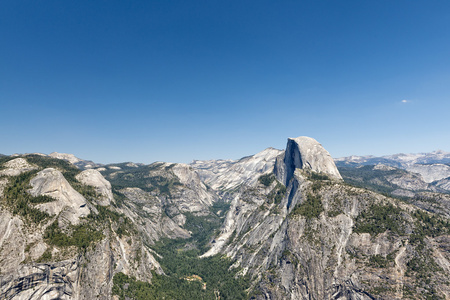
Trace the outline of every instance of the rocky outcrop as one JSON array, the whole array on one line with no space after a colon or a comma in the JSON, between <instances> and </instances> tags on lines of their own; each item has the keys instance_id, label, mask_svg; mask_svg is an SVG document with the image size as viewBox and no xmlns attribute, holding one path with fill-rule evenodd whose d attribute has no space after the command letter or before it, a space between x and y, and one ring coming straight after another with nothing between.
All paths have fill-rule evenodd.
<instances>
[{"instance_id":1,"label":"rocky outcrop","mask_svg":"<svg viewBox=\"0 0 450 300\"><path fill-rule=\"evenodd\" d=\"M51 215L57 215L61 213L60 218L66 220L70 223L75 225L79 223L79 218L87 216L90 212L85 198L74 189L64 177L60 171L52 168L48 168L39 172L35 177L31 179L30 184L32 187L29 191L31 195L35 196L42 195L48 196L55 199L55 201L36 205L37 208Z\"/></svg>"},{"instance_id":2,"label":"rocky outcrop","mask_svg":"<svg viewBox=\"0 0 450 300\"><path fill-rule=\"evenodd\" d=\"M162 270L158 263L148 249L133 236L122 238L118 237L114 232L109 232L104 239L99 242L84 254L75 254L70 258L62 260L42 263L24 262L18 259L15 267L5 270L5 260L0 261L1 270L0 277L0 299L34 300L53 299L81 300L100 299L106 300L112 298L113 275L117 272L121 272L137 278L142 281L150 282L153 270L162 275ZM0 256L3 260L9 254L1 252ZM24 234L16 234L15 237L24 237ZM23 250L14 252L24 254Z\"/></svg>"},{"instance_id":3,"label":"rocky outcrop","mask_svg":"<svg viewBox=\"0 0 450 300\"><path fill-rule=\"evenodd\" d=\"M33 170L37 168L36 166L29 163L25 160L27 159L19 157L21 158L16 158L8 161L3 165L4 169L0 171L0 175L11 176L16 176L21 174L25 172Z\"/></svg>"},{"instance_id":4,"label":"rocky outcrop","mask_svg":"<svg viewBox=\"0 0 450 300\"><path fill-rule=\"evenodd\" d=\"M437 150L429 153L423 153L407 154L401 153L397 154L378 157L370 155L368 156L353 156L338 158L334 161L340 166L351 166L372 165L376 165L381 163L387 165L399 168L405 169L411 166L418 165L443 164L450 164L450 152L445 152L441 150Z\"/></svg>"},{"instance_id":5,"label":"rocky outcrop","mask_svg":"<svg viewBox=\"0 0 450 300\"><path fill-rule=\"evenodd\" d=\"M393 184L403 189L410 190L410 191L429 190L433 190L433 187L423 181L422 176L418 175L420 174L405 172L399 172L392 175L389 175L385 177L386 180L392 184Z\"/></svg>"},{"instance_id":6,"label":"rocky outcrop","mask_svg":"<svg viewBox=\"0 0 450 300\"><path fill-rule=\"evenodd\" d=\"M257 287L256 299L378 299L381 292L384 299L402 299L404 291L414 287L417 294L424 283L411 276L411 269L407 263L414 257L425 257L416 246L410 246L407 232L411 232L411 217L407 212L415 209L405 204L401 204L375 193L347 186L338 181L318 182L311 182L305 172L296 170L285 195L278 205L269 197L276 184L266 187L260 184L251 189L241 190L234 200L220 235L211 249L205 256L220 253L237 260L236 264L242 268L244 274L249 272ZM397 219L404 233L398 234L387 230L379 234L354 232L362 212L368 213L377 205L390 205L401 210L402 221ZM430 271L423 276L429 276L433 286L439 290L440 297L449 297L450 288L445 282L448 275L447 266L448 258L440 246L433 246L430 239L425 251L438 252L430 263L439 265L440 271L434 273ZM299 212L298 208L311 199L321 202L324 211L312 216L308 211ZM293 182L297 182L297 189L292 189ZM226 241L220 246L216 246L222 239ZM444 235L437 240L446 240ZM287 208L291 198L291 206Z\"/></svg>"},{"instance_id":7,"label":"rocky outcrop","mask_svg":"<svg viewBox=\"0 0 450 300\"><path fill-rule=\"evenodd\" d=\"M79 266L76 259L49 264L22 265L12 273L1 277L2 283L2 292L0 295L0 299L15 299L19 300L26 299L77 299L74 288L79 274Z\"/></svg>"},{"instance_id":8,"label":"rocky outcrop","mask_svg":"<svg viewBox=\"0 0 450 300\"><path fill-rule=\"evenodd\" d=\"M76 156L72 154L64 153L53 152L48 155L48 156L59 159L68 161L69 162L72 164L78 163L82 160L76 157Z\"/></svg>"},{"instance_id":9,"label":"rocky outcrop","mask_svg":"<svg viewBox=\"0 0 450 300\"><path fill-rule=\"evenodd\" d=\"M237 261L235 266L241 266L243 274L250 274L256 287L256 299L378 299L381 292L386 299L401 299L405 290L413 286L417 294L426 284L407 273L409 261L415 257L425 258L427 251L438 253L432 263L441 266L439 272L426 271L441 297L449 297L449 287L445 282L448 258L429 240L424 253L419 247L408 245L408 236L412 231L413 222L410 214L415 208L373 192L348 186L337 180L311 180L310 170L327 175L333 179L340 179L334 171L334 165L323 163L324 159L300 154L306 150L297 146L304 139L289 139L285 155L278 156L274 171L279 181L286 184L286 191L277 201L275 197L282 189L281 184L274 181L269 185L258 183L252 187L244 186L236 192L220 234L214 241L210 250L203 257L222 253ZM365 222L362 216L384 205L391 205L392 210L402 211L396 222L403 232L397 234L387 230L380 234L367 232L362 229L355 230L359 222ZM310 147L314 142L305 144ZM446 240L444 235L439 238Z\"/></svg>"},{"instance_id":10,"label":"rocky outcrop","mask_svg":"<svg viewBox=\"0 0 450 300\"><path fill-rule=\"evenodd\" d=\"M4 196L3 195L4 190L8 183L9 182L7 178L1 177L0 178L0 198Z\"/></svg>"},{"instance_id":11,"label":"rocky outcrop","mask_svg":"<svg viewBox=\"0 0 450 300\"><path fill-rule=\"evenodd\" d=\"M7 274L15 270L25 258L24 250L27 240L24 230L24 222L18 217L13 215L9 212L4 210L0 210L0 274Z\"/></svg>"},{"instance_id":12,"label":"rocky outcrop","mask_svg":"<svg viewBox=\"0 0 450 300\"><path fill-rule=\"evenodd\" d=\"M129 200L121 209L122 212L133 221L149 243L153 243L163 237L173 238L186 238L190 237L189 232L181 227L184 223L177 223L165 213L162 201L157 197L138 188L126 188L119 191Z\"/></svg>"},{"instance_id":13,"label":"rocky outcrop","mask_svg":"<svg viewBox=\"0 0 450 300\"><path fill-rule=\"evenodd\" d=\"M98 167L99 165L91 161L81 159L72 154L64 153L53 152L48 155L50 157L68 161L69 162L74 165L81 169L88 169Z\"/></svg>"},{"instance_id":14,"label":"rocky outcrop","mask_svg":"<svg viewBox=\"0 0 450 300\"><path fill-rule=\"evenodd\" d=\"M235 161L196 161L190 165L163 163L144 165L125 163L82 172L76 176L80 183L74 182L81 192L80 184L93 186L102 197L98 199L85 198L71 187L61 171L49 168L41 171L30 182L32 195L48 195L56 201L30 205L50 213L51 217L35 223L20 215L13 215L12 205L0 210L0 299L112 299L113 274L120 272L146 282L152 281L152 271L163 274L156 258L166 238L187 238L185 245L176 241L176 252L197 249L203 251L206 242L211 248L202 257L216 255L229 257L240 270L251 278L251 291L255 299L388 299L439 297L450 298L449 274L450 270L450 240L445 222L417 208L422 208L448 218L450 211L448 194L421 192L423 182L418 175L386 165L369 166L370 171L383 172L383 182L394 185L398 196L414 196L407 200L410 204L363 189L344 184L328 152L315 140L307 137L289 138L285 152L269 148L258 154ZM88 246L60 245L45 234L58 217L80 226L59 227L68 237L73 229L94 224L97 238ZM209 227L208 218L218 227L229 203L229 209L219 233L212 237L201 229ZM108 204L113 200L111 186L106 179L111 180L116 197L114 206ZM197 228L204 238L202 245L196 241ZM4 186L12 179L3 175L0 179ZM92 217L82 219L91 212L87 207L92 207ZM94 207L93 200L105 207Z\"/></svg>"},{"instance_id":15,"label":"rocky outcrop","mask_svg":"<svg viewBox=\"0 0 450 300\"><path fill-rule=\"evenodd\" d=\"M262 174L272 171L277 156L284 152L273 148L268 148L252 156L245 157L237 161L226 160L208 161L195 161L190 164L199 174L201 179L213 189L218 190L232 190L241 185L254 185Z\"/></svg>"},{"instance_id":16,"label":"rocky outcrop","mask_svg":"<svg viewBox=\"0 0 450 300\"><path fill-rule=\"evenodd\" d=\"M93 186L97 192L102 196L96 199L97 204L102 206L106 206L110 205L113 200L114 200L110 182L105 179L99 171L91 169L83 171L76 176L77 180L86 185Z\"/></svg>"},{"instance_id":17,"label":"rocky outcrop","mask_svg":"<svg viewBox=\"0 0 450 300\"><path fill-rule=\"evenodd\" d=\"M314 139L309 137L299 137L297 138L289 138L284 155L280 155L277 159L275 166L275 173L277 177L283 184L288 185L290 180L293 176L295 169L305 169L313 171L313 172L325 174L331 178L341 180L342 178L330 154L323 147L323 146Z\"/></svg>"},{"instance_id":18,"label":"rocky outcrop","mask_svg":"<svg viewBox=\"0 0 450 300\"><path fill-rule=\"evenodd\" d=\"M197 173L189 165L183 164L177 164L172 167L173 172L183 186L173 188L172 199L167 199L177 206L180 212L207 212L209 207L212 205L216 198L214 193L208 192L207 188L203 182L200 179Z\"/></svg>"},{"instance_id":19,"label":"rocky outcrop","mask_svg":"<svg viewBox=\"0 0 450 300\"><path fill-rule=\"evenodd\" d=\"M415 164L406 168L407 171L420 174L426 183L430 183L450 177L450 166L442 164L437 164L425 165L419 164Z\"/></svg>"},{"instance_id":20,"label":"rocky outcrop","mask_svg":"<svg viewBox=\"0 0 450 300\"><path fill-rule=\"evenodd\" d=\"M441 189L448 191L450 191L450 177L446 178L439 180L435 182L434 183L435 186Z\"/></svg>"}]
</instances>

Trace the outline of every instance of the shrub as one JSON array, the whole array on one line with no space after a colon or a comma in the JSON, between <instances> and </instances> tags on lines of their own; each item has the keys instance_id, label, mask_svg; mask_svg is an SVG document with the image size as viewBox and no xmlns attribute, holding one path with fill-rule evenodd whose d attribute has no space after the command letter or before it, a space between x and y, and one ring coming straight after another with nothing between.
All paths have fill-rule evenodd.
<instances>
[{"instance_id":1,"label":"shrub","mask_svg":"<svg viewBox=\"0 0 450 300\"><path fill-rule=\"evenodd\" d=\"M375 235L389 230L394 233L401 235L404 235L404 220L401 215L401 209L390 204L385 205L381 204L374 204L365 211L361 212L359 216L357 217L353 231L357 233L367 233Z\"/></svg>"},{"instance_id":2,"label":"shrub","mask_svg":"<svg viewBox=\"0 0 450 300\"><path fill-rule=\"evenodd\" d=\"M307 194L307 199L303 202L302 203L297 205L292 212L293 215L301 215L305 217L305 218L309 220L314 218L318 218L320 215L324 210L322 203L322 201L320 195L314 195L310 193Z\"/></svg>"},{"instance_id":3,"label":"shrub","mask_svg":"<svg viewBox=\"0 0 450 300\"><path fill-rule=\"evenodd\" d=\"M270 174L266 174L259 177L259 179L258 179L260 183L267 187L270 186L275 179L275 176L273 174L269 173Z\"/></svg>"}]
</instances>

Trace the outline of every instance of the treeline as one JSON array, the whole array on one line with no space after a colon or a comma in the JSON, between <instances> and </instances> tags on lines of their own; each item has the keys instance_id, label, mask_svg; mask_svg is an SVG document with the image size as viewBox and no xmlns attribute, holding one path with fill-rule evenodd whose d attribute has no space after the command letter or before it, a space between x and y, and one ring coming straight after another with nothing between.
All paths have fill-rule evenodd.
<instances>
[{"instance_id":1,"label":"treeline","mask_svg":"<svg viewBox=\"0 0 450 300\"><path fill-rule=\"evenodd\" d=\"M130 298L135 299L241 299L247 299L246 291L249 287L249 277L237 276L239 269L231 267L232 263L229 259L216 256L200 259L199 256L207 250L209 242L223 221L218 217L213 215L205 216L196 216L192 214L186 214L186 229L193 233L190 239L169 239L165 238L157 242L152 248L162 257L157 258L166 275L158 275L154 273L151 285L120 273L115 274L113 292L122 299ZM201 277L201 281L187 281L187 277L194 275ZM227 209L228 205L220 205L214 209Z\"/></svg>"},{"instance_id":2,"label":"treeline","mask_svg":"<svg viewBox=\"0 0 450 300\"><path fill-rule=\"evenodd\" d=\"M36 204L54 201L56 200L47 196L41 196L33 197L27 190L31 188L30 183L31 178L38 172L36 171L29 171L16 176L9 177L9 184L5 187L3 192L5 204L7 205L13 214L22 216L27 220L35 223L39 223L50 216L46 213L29 205L30 204Z\"/></svg>"},{"instance_id":3,"label":"treeline","mask_svg":"<svg viewBox=\"0 0 450 300\"><path fill-rule=\"evenodd\" d=\"M250 286L248 278L240 277L235 278L237 270L229 270L232 262L227 259L217 256L201 259L193 255L194 252L184 251L179 251L178 247L175 252L180 252L177 254L170 254L166 252L164 257L161 262L164 270L167 275L160 275L153 273L152 284L138 281L134 278L125 275L121 273L115 275L113 281L114 282L113 293L117 295L122 299L126 299L125 297L138 300L143 299L213 299L230 299L236 300L243 299L247 299L246 289ZM201 277L202 281L189 281L185 278L192 275L196 275Z\"/></svg>"},{"instance_id":4,"label":"treeline","mask_svg":"<svg viewBox=\"0 0 450 300\"><path fill-rule=\"evenodd\" d=\"M355 226L353 231L357 233L368 233L372 235L376 235L384 232L388 230L399 235L405 235L404 224L405 221L401 214L401 209L390 204L374 204L364 211L360 213L355 222Z\"/></svg>"},{"instance_id":5,"label":"treeline","mask_svg":"<svg viewBox=\"0 0 450 300\"><path fill-rule=\"evenodd\" d=\"M181 184L176 176L169 173L170 168L174 165L165 166L163 167L161 163L155 163L151 165L135 167L127 167L123 164L118 165L122 170L122 172L112 169L108 169L102 172L116 189L119 190L126 187L138 187L145 191L149 192L157 190L160 194L164 194L170 196L170 192L173 187ZM164 168L168 172L166 176L156 175L152 175L152 172L156 171L161 168ZM115 176L110 176L113 172Z\"/></svg>"}]
</instances>

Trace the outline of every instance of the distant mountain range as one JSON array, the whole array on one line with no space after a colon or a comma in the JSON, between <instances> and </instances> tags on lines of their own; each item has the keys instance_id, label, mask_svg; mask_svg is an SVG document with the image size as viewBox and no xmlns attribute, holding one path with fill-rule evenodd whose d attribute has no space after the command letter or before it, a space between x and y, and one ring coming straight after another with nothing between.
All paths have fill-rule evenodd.
<instances>
[{"instance_id":1,"label":"distant mountain range","mask_svg":"<svg viewBox=\"0 0 450 300\"><path fill-rule=\"evenodd\" d=\"M280 299L450 299L450 196L449 153L438 151L426 154L402 154L380 157L368 156L333 159L320 143L309 137L289 138L285 150L268 148L256 154L236 160L195 161L190 164L158 162L147 165L128 162L103 165L62 153L0 156L0 299L87 299L254 299L259 300Z\"/></svg>"},{"instance_id":2,"label":"distant mountain range","mask_svg":"<svg viewBox=\"0 0 450 300\"><path fill-rule=\"evenodd\" d=\"M373 165L382 164L395 167L401 168L405 168L411 165L416 164L450 164L450 152L445 152L441 150L439 150L432 152L428 153L406 154L401 153L399 154L389 155L378 157L370 155L366 156L352 156L340 158L336 158L335 161L338 166L350 166Z\"/></svg>"}]
</instances>

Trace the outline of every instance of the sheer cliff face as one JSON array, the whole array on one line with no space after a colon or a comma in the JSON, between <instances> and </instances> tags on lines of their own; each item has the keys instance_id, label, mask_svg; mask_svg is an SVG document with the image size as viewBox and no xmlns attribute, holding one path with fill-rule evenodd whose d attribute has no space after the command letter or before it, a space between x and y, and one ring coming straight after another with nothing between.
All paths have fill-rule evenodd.
<instances>
[{"instance_id":1,"label":"sheer cliff face","mask_svg":"<svg viewBox=\"0 0 450 300\"><path fill-rule=\"evenodd\" d=\"M42 157L27 156L0 161L0 299L112 299L113 275L119 272L151 283L152 272L165 273L158 262L159 254L151 247L162 238L189 239L192 248L192 232L186 229L190 218L211 216L214 204L227 202L230 206L217 235L211 235L209 250L201 256L228 256L243 275L248 275L252 283L249 296L253 299L414 299L431 297L450 298L450 235L448 196L440 194L425 193L413 205L344 183L329 153L314 139L306 137L288 139L285 151L269 148L255 155L236 161L196 161L190 165L163 163L155 163L147 166L128 163L111 165L82 172L64 161ZM444 219L421 210L417 206L442 215ZM32 212L41 217L31 217Z\"/></svg>"},{"instance_id":2,"label":"sheer cliff face","mask_svg":"<svg viewBox=\"0 0 450 300\"><path fill-rule=\"evenodd\" d=\"M182 164L159 163L149 166L130 164L111 166L98 170L91 169L80 171L68 164L53 158L36 158L37 164L28 163L33 157L26 156L8 161L0 166L1 173L0 178L2 208L0 212L0 279L0 299L112 299L113 274L120 272L143 281L151 282L152 270L159 274L163 272L150 246L162 238L188 238L192 235L184 227L187 213L203 216L211 213L209 208L217 199L215 192L207 188L190 166ZM36 209L44 214L41 221L32 221L29 209ZM71 241L72 234L83 234L84 230L89 234ZM111 184L100 172L117 184L114 192ZM90 243L84 243L83 239L90 240L89 235L95 236ZM28 199L20 204L19 199Z\"/></svg>"},{"instance_id":3,"label":"sheer cliff face","mask_svg":"<svg viewBox=\"0 0 450 300\"><path fill-rule=\"evenodd\" d=\"M250 186L243 186L234 196L221 233L214 241L211 248L204 256L224 254L234 259L244 274L249 274L254 284L254 297L258 299L387 299L419 298L433 295L444 298L450 297L450 288L446 279L450 275L449 232L448 225L444 225L435 233L423 233L424 220L428 219L415 207L370 191L349 186L343 183L330 157L316 141L306 138L289 139L286 152L277 158L274 170L278 180L261 180ZM328 177L316 176L311 171L328 175Z\"/></svg>"},{"instance_id":4,"label":"sheer cliff face","mask_svg":"<svg viewBox=\"0 0 450 300\"><path fill-rule=\"evenodd\" d=\"M3 172L0 216L0 299L111 299L112 277L117 272L122 272L150 282L153 269L158 273L162 273L160 266L148 248L144 246L142 236L133 230L132 224L124 224L125 218L120 209L110 206L107 201L113 200L110 184L96 171L81 172L81 176L73 176L78 170L55 159L46 159L26 156L8 161L1 167L8 172ZM95 189L99 193L97 198L93 197ZM27 160L34 160L38 162L31 164ZM98 203L104 206L94 206Z\"/></svg>"},{"instance_id":5,"label":"sheer cliff face","mask_svg":"<svg viewBox=\"0 0 450 300\"><path fill-rule=\"evenodd\" d=\"M295 138L289 138L287 144L286 149L284 154L277 158L275 169L275 173L280 181L287 186L290 180L293 176L295 169L306 169L317 173L321 173L335 179L342 179L342 178L330 154L315 139L308 137L299 137Z\"/></svg>"}]
</instances>

